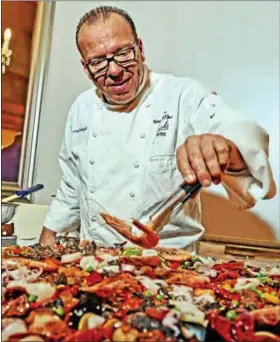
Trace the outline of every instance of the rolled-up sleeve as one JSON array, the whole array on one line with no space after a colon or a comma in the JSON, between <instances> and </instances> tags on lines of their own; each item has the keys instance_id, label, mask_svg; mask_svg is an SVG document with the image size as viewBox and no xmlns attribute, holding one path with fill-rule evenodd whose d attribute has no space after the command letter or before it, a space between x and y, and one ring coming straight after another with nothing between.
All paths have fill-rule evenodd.
<instances>
[{"instance_id":1,"label":"rolled-up sleeve","mask_svg":"<svg viewBox=\"0 0 280 342\"><path fill-rule=\"evenodd\" d=\"M79 201L80 183L76 166L71 153L72 122L73 112L71 108L66 124L65 133L59 156L59 161L62 172L62 178L58 189L56 195L49 208L44 224L47 228L58 233L75 231L79 227L80 221L80 205Z\"/></svg>"},{"instance_id":2,"label":"rolled-up sleeve","mask_svg":"<svg viewBox=\"0 0 280 342\"><path fill-rule=\"evenodd\" d=\"M180 108L186 108L185 119L185 130L188 135L193 134L197 135L206 133L211 134L218 134L232 141L238 148L247 165L248 169L241 172L226 172L223 178L223 184L229 196L237 207L248 208L252 207L259 199L265 199L272 198L275 194L276 188L269 161L269 134L260 126L256 122L245 117L241 113L225 104L220 96L204 90L198 83L194 83L189 95L185 96ZM244 201L239 197L243 197Z\"/></svg>"}]
</instances>

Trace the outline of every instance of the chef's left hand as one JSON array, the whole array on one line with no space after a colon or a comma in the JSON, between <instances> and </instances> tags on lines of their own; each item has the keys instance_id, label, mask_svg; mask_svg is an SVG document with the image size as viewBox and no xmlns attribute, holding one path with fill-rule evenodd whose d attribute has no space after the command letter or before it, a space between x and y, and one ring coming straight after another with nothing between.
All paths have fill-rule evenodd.
<instances>
[{"instance_id":1,"label":"chef's left hand","mask_svg":"<svg viewBox=\"0 0 280 342\"><path fill-rule=\"evenodd\" d=\"M203 134L201 135L194 135L187 138L184 144L178 147L177 152L176 150L177 164L179 169L186 182L190 184L194 183L198 180L205 187L210 186L212 182L218 185L221 181L222 172L226 170L237 171L241 171L247 167L245 162L236 145L231 141L220 135L210 134Z\"/></svg>"}]
</instances>

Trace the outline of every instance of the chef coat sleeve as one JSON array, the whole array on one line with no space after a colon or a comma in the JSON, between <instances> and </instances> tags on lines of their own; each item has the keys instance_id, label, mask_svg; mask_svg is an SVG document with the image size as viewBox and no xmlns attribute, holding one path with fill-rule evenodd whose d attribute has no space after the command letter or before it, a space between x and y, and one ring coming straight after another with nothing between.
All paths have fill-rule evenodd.
<instances>
[{"instance_id":1,"label":"chef coat sleeve","mask_svg":"<svg viewBox=\"0 0 280 342\"><path fill-rule=\"evenodd\" d=\"M246 209L254 206L258 199L268 199L273 197L276 192L276 187L274 182L271 168L268 157L269 153L269 135L265 130L254 121L247 118L235 109L231 108L225 104L220 96L204 90L198 82L195 82L181 93L180 107L182 124L181 136L185 139L190 135L211 134L216 134L221 135L235 143L244 159L248 168L240 172L226 172L223 178L223 184L232 202L238 207Z\"/></svg>"},{"instance_id":2,"label":"chef coat sleeve","mask_svg":"<svg viewBox=\"0 0 280 342\"><path fill-rule=\"evenodd\" d=\"M76 166L71 153L72 125L71 123L74 117L75 112L72 108L69 113L66 124L64 137L59 156L59 161L62 172L62 176L60 184L55 197L50 206L47 215L45 219L44 226L53 231L58 233L75 231L79 227L80 221L80 214L79 193L80 183Z\"/></svg>"}]
</instances>

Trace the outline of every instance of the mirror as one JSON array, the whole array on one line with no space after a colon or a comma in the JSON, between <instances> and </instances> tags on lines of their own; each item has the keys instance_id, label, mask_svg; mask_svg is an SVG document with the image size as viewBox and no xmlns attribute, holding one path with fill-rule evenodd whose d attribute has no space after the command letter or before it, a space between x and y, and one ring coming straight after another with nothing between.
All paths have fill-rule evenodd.
<instances>
[{"instance_id":1,"label":"mirror","mask_svg":"<svg viewBox=\"0 0 280 342\"><path fill-rule=\"evenodd\" d=\"M33 185L34 168L41 100L43 92L45 74L48 62L55 4L41 1L6 1L1 3L1 29L2 33L1 42L2 53L1 64L1 83L2 87L1 102L2 106L1 117L1 133L2 137L1 146L1 168L2 198L10 195L20 188L28 187Z\"/></svg>"}]
</instances>

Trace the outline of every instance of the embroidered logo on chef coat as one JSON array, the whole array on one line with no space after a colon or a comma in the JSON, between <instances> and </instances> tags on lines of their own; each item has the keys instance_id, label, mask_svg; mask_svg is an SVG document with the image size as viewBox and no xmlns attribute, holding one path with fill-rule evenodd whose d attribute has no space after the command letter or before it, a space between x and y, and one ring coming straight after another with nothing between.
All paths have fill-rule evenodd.
<instances>
[{"instance_id":1,"label":"embroidered logo on chef coat","mask_svg":"<svg viewBox=\"0 0 280 342\"><path fill-rule=\"evenodd\" d=\"M89 127L85 127L77 129L76 129L72 131L74 133L78 133L86 131L88 128Z\"/></svg>"},{"instance_id":2,"label":"embroidered logo on chef coat","mask_svg":"<svg viewBox=\"0 0 280 342\"><path fill-rule=\"evenodd\" d=\"M154 124L158 124L158 128L157 131L156 136L166 136L166 131L168 131L169 127L169 120L174 117L172 116L171 116L166 112L164 112L164 114L160 120L155 119L153 122Z\"/></svg>"}]
</instances>

